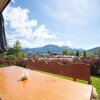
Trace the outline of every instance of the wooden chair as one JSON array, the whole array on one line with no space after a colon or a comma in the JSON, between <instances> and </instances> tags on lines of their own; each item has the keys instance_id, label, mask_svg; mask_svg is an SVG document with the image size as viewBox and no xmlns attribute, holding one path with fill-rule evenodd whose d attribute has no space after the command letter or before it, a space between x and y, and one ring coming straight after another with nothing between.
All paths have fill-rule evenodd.
<instances>
[{"instance_id":1,"label":"wooden chair","mask_svg":"<svg viewBox=\"0 0 100 100\"><path fill-rule=\"evenodd\" d=\"M30 59L26 65L27 68L31 68L31 69L43 71L52 73L64 76L73 78L74 82L75 81L78 79L88 81L88 84L91 84L91 78L90 80L91 73L91 69L89 64L72 64L66 65L60 64L56 62L51 61L48 63L43 62L45 61L34 62Z\"/></svg>"}]
</instances>

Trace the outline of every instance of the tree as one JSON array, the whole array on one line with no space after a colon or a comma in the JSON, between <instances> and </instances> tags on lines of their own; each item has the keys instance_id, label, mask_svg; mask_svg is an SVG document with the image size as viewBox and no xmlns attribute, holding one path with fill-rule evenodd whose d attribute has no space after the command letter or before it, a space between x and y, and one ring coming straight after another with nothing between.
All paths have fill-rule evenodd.
<instances>
[{"instance_id":1,"label":"tree","mask_svg":"<svg viewBox=\"0 0 100 100\"><path fill-rule=\"evenodd\" d=\"M11 47L9 47L7 51L7 55L10 55L15 54L15 49Z\"/></svg>"},{"instance_id":2,"label":"tree","mask_svg":"<svg viewBox=\"0 0 100 100\"><path fill-rule=\"evenodd\" d=\"M46 52L50 55L51 53L51 51Z\"/></svg>"},{"instance_id":3,"label":"tree","mask_svg":"<svg viewBox=\"0 0 100 100\"><path fill-rule=\"evenodd\" d=\"M88 57L86 55L86 51L84 49L83 56L84 58Z\"/></svg>"},{"instance_id":4,"label":"tree","mask_svg":"<svg viewBox=\"0 0 100 100\"><path fill-rule=\"evenodd\" d=\"M62 55L68 55L68 51L69 50L65 49L62 51Z\"/></svg>"},{"instance_id":5,"label":"tree","mask_svg":"<svg viewBox=\"0 0 100 100\"><path fill-rule=\"evenodd\" d=\"M69 55L74 56L74 52L72 50L71 52L70 50Z\"/></svg>"},{"instance_id":6,"label":"tree","mask_svg":"<svg viewBox=\"0 0 100 100\"><path fill-rule=\"evenodd\" d=\"M13 47L9 47L7 53L6 58L10 59L8 58L13 59L14 58L15 59L24 58L26 56L24 52L22 52L21 47L21 43L17 40L14 45Z\"/></svg>"},{"instance_id":7,"label":"tree","mask_svg":"<svg viewBox=\"0 0 100 100\"><path fill-rule=\"evenodd\" d=\"M99 58L100 56L100 48L97 53L98 55Z\"/></svg>"},{"instance_id":8,"label":"tree","mask_svg":"<svg viewBox=\"0 0 100 100\"><path fill-rule=\"evenodd\" d=\"M77 49L76 54L76 56L79 57L79 51Z\"/></svg>"},{"instance_id":9,"label":"tree","mask_svg":"<svg viewBox=\"0 0 100 100\"><path fill-rule=\"evenodd\" d=\"M24 58L26 56L24 52L18 52L17 55L18 58Z\"/></svg>"},{"instance_id":10,"label":"tree","mask_svg":"<svg viewBox=\"0 0 100 100\"><path fill-rule=\"evenodd\" d=\"M21 52L21 45L19 41L17 40L14 45L15 55L18 56L18 53Z\"/></svg>"}]
</instances>

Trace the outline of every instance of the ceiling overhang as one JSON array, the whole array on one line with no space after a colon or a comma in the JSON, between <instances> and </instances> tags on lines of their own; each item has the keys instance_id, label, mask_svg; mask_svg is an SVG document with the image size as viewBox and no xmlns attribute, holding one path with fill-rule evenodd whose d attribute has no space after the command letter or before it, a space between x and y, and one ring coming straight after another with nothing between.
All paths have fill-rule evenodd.
<instances>
[{"instance_id":1,"label":"ceiling overhang","mask_svg":"<svg viewBox=\"0 0 100 100\"><path fill-rule=\"evenodd\" d=\"M2 12L11 0L0 0L0 12Z\"/></svg>"}]
</instances>

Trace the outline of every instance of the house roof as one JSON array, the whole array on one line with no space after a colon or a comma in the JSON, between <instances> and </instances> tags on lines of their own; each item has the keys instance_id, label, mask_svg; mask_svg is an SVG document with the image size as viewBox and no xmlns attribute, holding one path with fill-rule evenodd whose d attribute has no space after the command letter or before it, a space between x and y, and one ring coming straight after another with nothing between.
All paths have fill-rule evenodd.
<instances>
[{"instance_id":1,"label":"house roof","mask_svg":"<svg viewBox=\"0 0 100 100\"><path fill-rule=\"evenodd\" d=\"M0 12L2 12L11 0L0 0Z\"/></svg>"}]
</instances>

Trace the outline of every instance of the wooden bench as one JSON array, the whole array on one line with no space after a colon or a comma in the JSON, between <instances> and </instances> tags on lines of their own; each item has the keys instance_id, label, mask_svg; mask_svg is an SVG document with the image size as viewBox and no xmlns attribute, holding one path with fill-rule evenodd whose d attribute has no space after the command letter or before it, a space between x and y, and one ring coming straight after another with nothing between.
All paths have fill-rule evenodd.
<instances>
[{"instance_id":1,"label":"wooden bench","mask_svg":"<svg viewBox=\"0 0 100 100\"><path fill-rule=\"evenodd\" d=\"M30 59L29 59L26 65L26 67L31 69L43 71L52 73L65 76L68 77L74 78L72 79L75 81L77 79L88 81L88 84L91 84L91 78L90 80L91 73L91 69L89 64L70 64L68 65L64 64L60 64L55 61L51 61L46 63L45 61L40 61L34 62Z\"/></svg>"}]
</instances>

